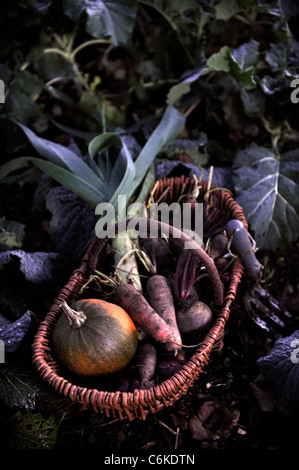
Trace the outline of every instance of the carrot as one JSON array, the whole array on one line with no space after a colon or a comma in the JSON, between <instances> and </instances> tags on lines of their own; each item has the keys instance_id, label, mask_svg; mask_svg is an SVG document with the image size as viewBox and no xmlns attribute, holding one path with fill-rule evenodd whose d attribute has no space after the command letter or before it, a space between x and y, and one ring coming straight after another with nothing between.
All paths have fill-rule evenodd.
<instances>
[{"instance_id":1,"label":"carrot","mask_svg":"<svg viewBox=\"0 0 299 470\"><path fill-rule=\"evenodd\" d=\"M151 381L154 375L156 369L157 359L157 352L156 348L153 343L148 342L144 342L140 344L140 346L137 355L138 366L139 374L141 381L141 387L147 388L151 385Z\"/></svg>"},{"instance_id":2,"label":"carrot","mask_svg":"<svg viewBox=\"0 0 299 470\"><path fill-rule=\"evenodd\" d=\"M180 333L177 325L176 314L172 292L167 280L163 275L156 274L149 278L146 286L147 292L149 299L149 303L158 314L163 318L170 328L173 333L174 338L178 345L182 345L182 341Z\"/></svg>"},{"instance_id":3,"label":"carrot","mask_svg":"<svg viewBox=\"0 0 299 470\"><path fill-rule=\"evenodd\" d=\"M115 302L125 310L132 319L134 323L144 330L148 335L156 341L163 344L163 345L168 351L176 353L181 347L176 342L172 332L165 321L150 305L140 291L130 284L120 284L115 289Z\"/></svg>"}]
</instances>

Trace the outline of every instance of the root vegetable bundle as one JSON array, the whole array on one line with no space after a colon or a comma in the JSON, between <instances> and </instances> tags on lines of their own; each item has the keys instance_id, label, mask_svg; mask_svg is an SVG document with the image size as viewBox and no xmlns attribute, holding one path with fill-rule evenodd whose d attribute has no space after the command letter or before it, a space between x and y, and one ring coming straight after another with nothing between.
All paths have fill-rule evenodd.
<instances>
[{"instance_id":1,"label":"root vegetable bundle","mask_svg":"<svg viewBox=\"0 0 299 470\"><path fill-rule=\"evenodd\" d=\"M247 231L247 225L242 210L226 191L207 187L206 181L199 185L198 201L204 201L203 240L199 243L169 224L167 235L164 230L166 224L156 221L155 239L150 237L152 220L146 217L133 217L133 226L130 219L118 223L114 234L130 233L132 246L123 252L104 231L102 236L94 239L83 256L80 265L59 294L38 331L33 344L33 363L46 383L63 395L109 417L145 418L148 413L154 413L178 400L190 388L213 354L221 351L224 328L230 311L230 306L243 273L242 257L234 241L235 231L229 236L226 228L232 217L242 222ZM63 314L62 304L64 300L72 308L74 302L87 299L107 301L111 306L110 316L107 311L103 319L106 328L90 330L88 324L81 325L77 335L83 365L88 354L91 369L95 370L93 362L94 353L97 349L99 361L111 360L112 366L106 375L77 376L59 359L59 349L54 350L53 329ZM152 201L171 203L193 188L194 181L184 178L171 178L155 185L147 201L147 207L151 207ZM129 338L137 338L135 351L122 368L120 359L128 349L125 344ZM130 328L125 328L130 322L113 321L118 303L124 305L123 310L131 322ZM70 324L61 344L68 339L70 329L74 329L82 316L81 309L76 316L79 320ZM141 222L145 224L146 232L139 231ZM73 347L69 347L69 354L73 357ZM84 339L80 334L84 326ZM93 336L93 343L89 338L91 332Z\"/></svg>"}]
</instances>

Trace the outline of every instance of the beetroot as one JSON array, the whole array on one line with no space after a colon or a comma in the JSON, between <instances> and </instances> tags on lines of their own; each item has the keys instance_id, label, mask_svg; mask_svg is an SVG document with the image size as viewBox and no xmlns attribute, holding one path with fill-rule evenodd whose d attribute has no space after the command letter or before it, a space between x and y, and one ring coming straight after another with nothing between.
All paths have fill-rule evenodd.
<instances>
[{"instance_id":1,"label":"beetroot","mask_svg":"<svg viewBox=\"0 0 299 470\"><path fill-rule=\"evenodd\" d=\"M212 323L213 319L213 314L211 309L204 303L200 301L195 301L191 307L178 309L176 313L177 317L177 323L183 339L183 341L187 341L196 339L201 334L205 333L210 327Z\"/></svg>"},{"instance_id":2,"label":"beetroot","mask_svg":"<svg viewBox=\"0 0 299 470\"><path fill-rule=\"evenodd\" d=\"M174 374L179 371L182 365L182 363L177 359L173 357L168 357L170 358L164 358L159 360L157 364L157 368L156 369L158 377L162 380L166 380L172 376Z\"/></svg>"}]
</instances>

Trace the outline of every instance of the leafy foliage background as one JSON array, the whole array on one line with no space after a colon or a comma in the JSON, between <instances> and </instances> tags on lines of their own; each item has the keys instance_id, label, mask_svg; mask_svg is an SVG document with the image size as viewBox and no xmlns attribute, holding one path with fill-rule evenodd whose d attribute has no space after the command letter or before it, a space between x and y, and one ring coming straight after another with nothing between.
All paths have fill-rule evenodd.
<instances>
[{"instance_id":1,"label":"leafy foliage background","mask_svg":"<svg viewBox=\"0 0 299 470\"><path fill-rule=\"evenodd\" d=\"M43 388L31 366L30 345L38 324L89 242L96 220L93 208L84 200L31 164L33 158L39 158L38 148L31 145L40 138L46 141L51 155L58 144L64 147L64 156L69 152L75 153L83 162L89 164L88 145L91 139L107 131L119 133L134 160L150 137L167 106L172 106L185 116L185 125L179 136L162 149L155 161L155 177L185 173L208 176L209 169L213 166L213 183L228 188L243 207L265 268L265 278L271 288L298 295L298 278L279 278L279 259L292 255L299 233L299 140L298 103L291 101L292 85L299 77L299 32L297 24L299 10L297 2L256 0L213 1L201 0L172 1L168 0L128 1L21 0L1 3L1 31L0 78L5 82L5 103L0 104L1 166L16 158L26 158L24 164L1 180L0 256L2 289L0 296L0 332L10 335L15 345L0 372L3 423L9 418L12 446L21 447L25 444L16 438L19 429L35 449L55 446L59 423L51 417L47 422L48 435L39 438L42 416L36 413ZM186 151L193 159L187 163L173 159L173 155ZM297 328L298 312L295 308L293 330ZM20 418L25 409L27 413L25 422Z\"/></svg>"}]
</instances>

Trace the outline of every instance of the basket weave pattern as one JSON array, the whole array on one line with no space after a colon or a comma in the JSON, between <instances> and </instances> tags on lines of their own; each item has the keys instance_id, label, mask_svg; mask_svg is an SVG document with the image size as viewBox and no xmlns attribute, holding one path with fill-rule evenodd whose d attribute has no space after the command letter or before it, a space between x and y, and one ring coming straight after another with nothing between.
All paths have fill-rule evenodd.
<instances>
[{"instance_id":1,"label":"basket weave pattern","mask_svg":"<svg viewBox=\"0 0 299 470\"><path fill-rule=\"evenodd\" d=\"M96 412L104 413L106 417L128 418L131 422L136 416L144 420L149 413L156 413L174 403L187 393L209 362L211 352L217 343L222 338L224 329L230 313L230 307L235 298L237 288L243 273L243 265L239 259L235 258L232 263L229 284L224 294L224 302L211 328L193 354L177 373L158 385L148 389L137 389L132 392L110 392L76 385L63 377L59 367L52 354L52 336L53 330L62 312L60 304L64 301L71 303L78 299L79 291L95 268L100 259L104 249L109 241L108 237L104 239L95 238L88 249L81 261L80 267L73 272L65 286L61 289L50 310L41 323L32 345L33 355L33 362L41 378L58 393ZM165 201L171 202L176 201L181 194L186 192L194 186L195 180L183 177L159 179L153 198L157 200L167 194ZM242 209L231 196L229 192L212 186L213 192L213 204L220 210L222 215L226 215L228 220L233 218L241 220L247 228L247 223ZM204 196L207 190L207 183L202 181L200 199Z\"/></svg>"}]
</instances>

